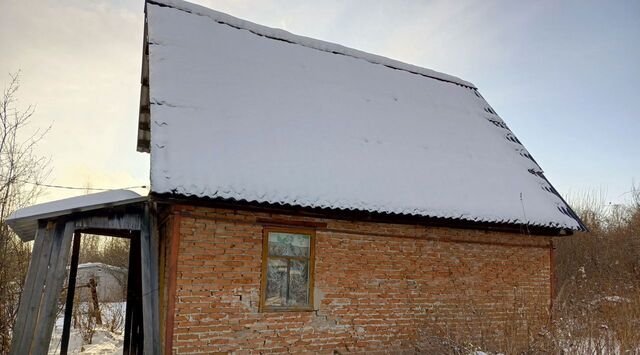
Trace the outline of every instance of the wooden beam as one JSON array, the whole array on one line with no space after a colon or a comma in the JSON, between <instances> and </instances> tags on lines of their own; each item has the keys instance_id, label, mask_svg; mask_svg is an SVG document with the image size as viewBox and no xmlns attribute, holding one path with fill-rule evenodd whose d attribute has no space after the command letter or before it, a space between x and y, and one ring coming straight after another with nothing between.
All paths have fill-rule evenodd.
<instances>
[{"instance_id":1,"label":"wooden beam","mask_svg":"<svg viewBox=\"0 0 640 355\"><path fill-rule=\"evenodd\" d=\"M69 273L69 278L67 290L67 296L66 300L65 311L61 341L60 355L67 355L70 334L70 330L76 281L79 258L79 254L81 238L81 232L75 232L73 243L70 268Z\"/></svg>"},{"instance_id":2,"label":"wooden beam","mask_svg":"<svg viewBox=\"0 0 640 355\"><path fill-rule=\"evenodd\" d=\"M38 319L34 334L34 339L31 353L36 354L43 354L47 352L51 338L57 312L57 304L66 276L66 269L74 228L73 222L58 221L52 237L53 243L52 253L47 274L44 292L41 302Z\"/></svg>"},{"instance_id":3,"label":"wooden beam","mask_svg":"<svg viewBox=\"0 0 640 355\"><path fill-rule=\"evenodd\" d=\"M90 228L84 229L85 228L78 230L85 234L91 234L110 237L130 239L135 234L137 237L137 230L116 230L106 229Z\"/></svg>"},{"instance_id":4,"label":"wooden beam","mask_svg":"<svg viewBox=\"0 0 640 355\"><path fill-rule=\"evenodd\" d=\"M79 218L75 220L75 227L79 230L97 229L108 230L140 230L141 226L140 218L140 214L136 213L126 213L121 215L116 214L107 216L94 216Z\"/></svg>"},{"instance_id":5,"label":"wooden beam","mask_svg":"<svg viewBox=\"0 0 640 355\"><path fill-rule=\"evenodd\" d=\"M18 330L16 339L14 340L10 354L25 354L29 353L33 339L43 289L45 285L45 280L52 252L53 240L50 235L55 224L50 222L45 225L40 227L35 238L43 239L40 245L40 251L35 251L32 256L28 273L33 275L27 278L29 288L22 296L19 308L19 316L16 325L14 329Z\"/></svg>"}]
</instances>

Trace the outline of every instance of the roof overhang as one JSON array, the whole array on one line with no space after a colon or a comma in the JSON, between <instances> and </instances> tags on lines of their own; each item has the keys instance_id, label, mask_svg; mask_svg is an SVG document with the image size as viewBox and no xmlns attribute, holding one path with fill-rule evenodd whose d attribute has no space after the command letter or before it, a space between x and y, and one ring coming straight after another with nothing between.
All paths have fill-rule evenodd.
<instances>
[{"instance_id":1,"label":"roof overhang","mask_svg":"<svg viewBox=\"0 0 640 355\"><path fill-rule=\"evenodd\" d=\"M139 119L137 142L137 151L142 152L150 152L150 141L151 137L150 132L150 105L149 82L149 65L148 32L146 9L146 4L145 7L145 18L143 40L143 56L142 61L141 84L140 100Z\"/></svg>"},{"instance_id":2,"label":"roof overhang","mask_svg":"<svg viewBox=\"0 0 640 355\"><path fill-rule=\"evenodd\" d=\"M132 191L126 190L112 190L108 191L53 201L23 208L14 212L7 218L6 222L17 235L25 242L33 240L38 227L39 221L54 219L54 218L86 212L101 210L122 206L142 203L148 200L148 196L142 196Z\"/></svg>"},{"instance_id":3,"label":"roof overhang","mask_svg":"<svg viewBox=\"0 0 640 355\"><path fill-rule=\"evenodd\" d=\"M291 215L303 217L311 217L350 221L418 225L428 227L436 227L460 229L467 229L520 234L524 236L545 236L558 237L574 235L574 231L570 228L502 222L492 222L468 220L457 218L447 218L389 213L351 209L343 209L301 206L285 204L274 204L251 201L241 201L229 199L201 197L176 194L160 194L151 192L150 196L153 201L159 204L176 205L189 205L225 209L240 210L263 213L271 215Z\"/></svg>"}]
</instances>

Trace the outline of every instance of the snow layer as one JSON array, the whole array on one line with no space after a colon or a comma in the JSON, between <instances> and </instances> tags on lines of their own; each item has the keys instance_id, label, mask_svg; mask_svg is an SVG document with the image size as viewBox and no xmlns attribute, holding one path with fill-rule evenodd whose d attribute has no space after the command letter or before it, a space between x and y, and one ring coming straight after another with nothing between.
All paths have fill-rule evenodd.
<instances>
[{"instance_id":1,"label":"snow layer","mask_svg":"<svg viewBox=\"0 0 640 355\"><path fill-rule=\"evenodd\" d=\"M86 344L82 337L81 331L72 325L70 332L68 354L84 354L88 355L107 354L123 354L123 340L124 336L122 326L114 332L109 330L107 325L103 326L96 326L95 331L93 335L91 344ZM101 303L101 309L103 320L107 323L115 317L119 318L123 318L126 311L126 302L115 302L111 303ZM51 341L49 347L48 354L55 355L60 353L61 339L64 320L64 312L59 312L53 329ZM82 309L88 309L90 306L85 302L74 305Z\"/></svg>"},{"instance_id":2,"label":"snow layer","mask_svg":"<svg viewBox=\"0 0 640 355\"><path fill-rule=\"evenodd\" d=\"M457 78L335 45L264 27L185 2L172 0L147 2L151 112L151 190L155 192L313 207L369 211L492 222L527 223L531 225L580 229L584 228L543 175L541 169L501 119L471 84Z\"/></svg>"},{"instance_id":3,"label":"snow layer","mask_svg":"<svg viewBox=\"0 0 640 355\"><path fill-rule=\"evenodd\" d=\"M97 206L101 206L107 204L112 204L140 197L140 195L130 190L112 190L102 192L73 197L34 205L20 209L12 213L8 218L9 221L19 219L48 215L53 213L70 212L79 209L85 210Z\"/></svg>"}]
</instances>

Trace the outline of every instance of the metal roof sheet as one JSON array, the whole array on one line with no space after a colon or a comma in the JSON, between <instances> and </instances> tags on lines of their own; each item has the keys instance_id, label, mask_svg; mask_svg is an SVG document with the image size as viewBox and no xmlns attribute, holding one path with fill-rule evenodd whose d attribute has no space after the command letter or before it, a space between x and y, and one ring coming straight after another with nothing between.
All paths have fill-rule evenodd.
<instances>
[{"instance_id":1,"label":"metal roof sheet","mask_svg":"<svg viewBox=\"0 0 640 355\"><path fill-rule=\"evenodd\" d=\"M66 215L70 215L76 213L85 212L146 201L147 197L142 196L130 190L111 190L102 192L90 194L58 200L34 205L17 210L10 215L6 220L7 225L24 241L29 241L34 239L39 220L46 220Z\"/></svg>"}]
</instances>

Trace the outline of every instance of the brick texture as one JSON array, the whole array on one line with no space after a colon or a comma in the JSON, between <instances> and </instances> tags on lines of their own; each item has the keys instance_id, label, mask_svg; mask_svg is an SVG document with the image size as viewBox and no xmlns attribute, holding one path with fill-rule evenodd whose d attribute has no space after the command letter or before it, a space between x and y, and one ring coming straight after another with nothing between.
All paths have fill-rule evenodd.
<instances>
[{"instance_id":1,"label":"brick texture","mask_svg":"<svg viewBox=\"0 0 640 355\"><path fill-rule=\"evenodd\" d=\"M541 324L547 323L550 300L550 241L548 237L475 230L335 220L186 206L176 206L173 213L180 215L179 228L166 230L179 230L179 242L172 352L180 354L228 352L237 354L314 352L323 353L375 352L386 353L426 353L433 344L445 339L470 342L489 350L507 346L511 343L525 344ZM326 223L326 228L316 228L314 310L301 312L259 312L263 226L263 218Z\"/></svg>"}]
</instances>

